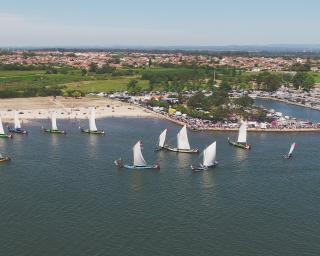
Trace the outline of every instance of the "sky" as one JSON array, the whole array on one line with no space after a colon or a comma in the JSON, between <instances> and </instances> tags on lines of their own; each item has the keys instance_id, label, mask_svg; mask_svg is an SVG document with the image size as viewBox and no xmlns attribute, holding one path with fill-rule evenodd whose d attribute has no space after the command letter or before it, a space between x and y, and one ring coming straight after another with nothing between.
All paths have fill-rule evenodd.
<instances>
[{"instance_id":1,"label":"sky","mask_svg":"<svg viewBox=\"0 0 320 256\"><path fill-rule=\"evenodd\" d=\"M210 46L235 45L298 44L320 44L320 38L319 28L320 22L320 0L174 0L16 0L2 0L0 10L0 46L35 46L106 46L110 47L119 46Z\"/></svg>"}]
</instances>

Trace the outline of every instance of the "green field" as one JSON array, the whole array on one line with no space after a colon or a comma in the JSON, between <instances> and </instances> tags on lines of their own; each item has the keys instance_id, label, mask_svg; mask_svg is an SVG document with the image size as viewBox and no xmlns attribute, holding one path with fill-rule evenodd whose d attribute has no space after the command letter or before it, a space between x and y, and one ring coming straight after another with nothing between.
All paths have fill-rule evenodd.
<instances>
[{"instance_id":1,"label":"green field","mask_svg":"<svg viewBox=\"0 0 320 256\"><path fill-rule=\"evenodd\" d=\"M127 84L129 83L130 79L131 78L124 78L120 77L122 78L115 78L103 80L89 81L82 82L78 82L67 84L67 88L72 89L79 90L85 93L95 92L108 92L123 91L127 89ZM148 81L144 80L138 80L138 86L139 86L144 89L144 88L148 88Z\"/></svg>"},{"instance_id":2,"label":"green field","mask_svg":"<svg viewBox=\"0 0 320 256\"><path fill-rule=\"evenodd\" d=\"M316 83L320 83L320 73L312 73L312 74L314 78Z\"/></svg>"}]
</instances>

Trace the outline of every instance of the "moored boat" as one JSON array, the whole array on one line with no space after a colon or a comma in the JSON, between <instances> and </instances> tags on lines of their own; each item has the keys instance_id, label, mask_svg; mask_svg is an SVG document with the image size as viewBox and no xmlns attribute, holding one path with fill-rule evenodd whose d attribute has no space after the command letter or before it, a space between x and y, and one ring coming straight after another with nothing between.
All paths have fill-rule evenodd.
<instances>
[{"instance_id":1,"label":"moored boat","mask_svg":"<svg viewBox=\"0 0 320 256\"><path fill-rule=\"evenodd\" d=\"M55 134L64 134L65 136L66 132L67 131L62 130L59 130L57 126L56 118L56 114L57 113L53 112L51 118L51 129L49 128L43 128L43 131L48 133Z\"/></svg>"},{"instance_id":2,"label":"moored boat","mask_svg":"<svg viewBox=\"0 0 320 256\"><path fill-rule=\"evenodd\" d=\"M186 125L184 125L177 135L177 147L172 147L169 145L163 144L163 148L167 150L179 153L199 153L199 150L197 149L191 149L188 138Z\"/></svg>"},{"instance_id":3,"label":"moored boat","mask_svg":"<svg viewBox=\"0 0 320 256\"><path fill-rule=\"evenodd\" d=\"M90 134L103 135L105 134L105 131L101 130L98 130L96 126L95 117L95 110L96 109L92 108L89 118L89 129L83 129L80 127L79 127L81 132Z\"/></svg>"},{"instance_id":4,"label":"moored boat","mask_svg":"<svg viewBox=\"0 0 320 256\"><path fill-rule=\"evenodd\" d=\"M250 148L251 150L251 145L247 143L247 123L245 122L243 122L240 127L238 136L238 140L235 142L236 141L231 141L229 137L228 138L228 143L233 146L240 148L249 150Z\"/></svg>"},{"instance_id":5,"label":"moored boat","mask_svg":"<svg viewBox=\"0 0 320 256\"><path fill-rule=\"evenodd\" d=\"M11 134L6 134L4 131L4 130L1 117L0 118L0 138L13 138L13 135Z\"/></svg>"},{"instance_id":6,"label":"moored boat","mask_svg":"<svg viewBox=\"0 0 320 256\"><path fill-rule=\"evenodd\" d=\"M133 150L133 163L134 164L130 165L125 164L121 158L117 160L114 161L114 163L118 168L135 169L141 170L146 169L160 169L160 165L159 164L149 165L146 162L142 154L141 147L141 141L139 141L134 145Z\"/></svg>"},{"instance_id":7,"label":"moored boat","mask_svg":"<svg viewBox=\"0 0 320 256\"><path fill-rule=\"evenodd\" d=\"M288 154L284 155L283 158L285 159L289 159L293 156L293 152L296 146L296 145L295 141L294 143L292 143L290 148Z\"/></svg>"},{"instance_id":8,"label":"moored boat","mask_svg":"<svg viewBox=\"0 0 320 256\"><path fill-rule=\"evenodd\" d=\"M28 134L27 130L25 130L21 128L21 124L18 116L18 112L16 111L15 110L14 121L14 127L12 128L13 127L8 127L8 131L13 133L22 134Z\"/></svg>"},{"instance_id":9,"label":"moored boat","mask_svg":"<svg viewBox=\"0 0 320 256\"><path fill-rule=\"evenodd\" d=\"M203 163L198 166L191 165L191 169L194 171L200 171L207 170L210 168L214 168L218 163L216 160L216 142L214 142L203 150Z\"/></svg>"}]
</instances>

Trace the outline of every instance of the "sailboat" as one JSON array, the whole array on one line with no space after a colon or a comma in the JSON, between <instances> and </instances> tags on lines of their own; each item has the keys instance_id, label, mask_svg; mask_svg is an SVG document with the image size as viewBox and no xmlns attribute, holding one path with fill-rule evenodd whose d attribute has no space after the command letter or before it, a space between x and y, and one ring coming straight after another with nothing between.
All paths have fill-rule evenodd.
<instances>
[{"instance_id":1,"label":"sailboat","mask_svg":"<svg viewBox=\"0 0 320 256\"><path fill-rule=\"evenodd\" d=\"M92 108L89 118L89 129L83 129L79 127L81 131L82 132L90 134L104 134L106 133L102 130L98 130L96 126L95 117L95 110L96 109Z\"/></svg>"},{"instance_id":2,"label":"sailboat","mask_svg":"<svg viewBox=\"0 0 320 256\"><path fill-rule=\"evenodd\" d=\"M16 111L15 110L14 121L14 128L10 128L10 127L8 128L9 132L17 133L21 134L25 134L29 133L25 130L21 128L21 124L18 116L18 112Z\"/></svg>"},{"instance_id":3,"label":"sailboat","mask_svg":"<svg viewBox=\"0 0 320 256\"><path fill-rule=\"evenodd\" d=\"M60 130L58 129L56 121L56 114L57 113L53 112L51 117L51 121L52 125L51 124L51 129L43 129L44 133L45 132L56 134L66 134L66 131Z\"/></svg>"},{"instance_id":4,"label":"sailboat","mask_svg":"<svg viewBox=\"0 0 320 256\"><path fill-rule=\"evenodd\" d=\"M167 129L165 129L165 131L164 129L160 135L159 134L158 146L156 147L156 151L160 151L159 150L163 149L166 144L165 145L166 137Z\"/></svg>"},{"instance_id":5,"label":"sailboat","mask_svg":"<svg viewBox=\"0 0 320 256\"><path fill-rule=\"evenodd\" d=\"M5 156L0 153L0 163L9 161L12 159L8 156Z\"/></svg>"},{"instance_id":6,"label":"sailboat","mask_svg":"<svg viewBox=\"0 0 320 256\"><path fill-rule=\"evenodd\" d=\"M114 161L114 163L117 167L121 168L134 169L160 169L160 164L148 165L147 164L142 154L141 147L142 144L141 141L139 141L134 145L133 150L133 165L130 165L124 164L123 160L121 158L117 160Z\"/></svg>"},{"instance_id":7,"label":"sailboat","mask_svg":"<svg viewBox=\"0 0 320 256\"><path fill-rule=\"evenodd\" d=\"M168 150L170 151L184 153L199 153L199 150L197 149L191 149L190 146L187 134L187 130L186 125L184 125L177 135L177 147L175 148L165 144L163 144L163 148Z\"/></svg>"},{"instance_id":8,"label":"sailboat","mask_svg":"<svg viewBox=\"0 0 320 256\"><path fill-rule=\"evenodd\" d=\"M292 143L289 151L288 154L283 156L285 158L283 159L288 159L292 157L293 155L292 154L296 146L296 145L295 141L294 143Z\"/></svg>"},{"instance_id":9,"label":"sailboat","mask_svg":"<svg viewBox=\"0 0 320 256\"><path fill-rule=\"evenodd\" d=\"M13 135L11 134L6 134L4 131L4 130L3 126L2 121L0 116L0 138L13 138Z\"/></svg>"},{"instance_id":10,"label":"sailboat","mask_svg":"<svg viewBox=\"0 0 320 256\"><path fill-rule=\"evenodd\" d=\"M214 142L204 149L203 154L203 162L199 166L195 166L191 165L191 169L194 171L199 171L206 170L209 168L213 168L219 163L215 160L216 158L216 142Z\"/></svg>"},{"instance_id":11,"label":"sailboat","mask_svg":"<svg viewBox=\"0 0 320 256\"><path fill-rule=\"evenodd\" d=\"M247 123L245 122L243 122L240 127L239 131L238 138L237 142L231 141L228 136L228 142L229 144L239 148L246 149L251 149L251 145L247 144Z\"/></svg>"}]
</instances>

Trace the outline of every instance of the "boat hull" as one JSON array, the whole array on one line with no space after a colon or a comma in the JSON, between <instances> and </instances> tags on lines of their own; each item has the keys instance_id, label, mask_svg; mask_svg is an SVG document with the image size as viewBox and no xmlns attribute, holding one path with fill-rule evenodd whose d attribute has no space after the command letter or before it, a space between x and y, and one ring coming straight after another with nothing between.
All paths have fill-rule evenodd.
<instances>
[{"instance_id":1,"label":"boat hull","mask_svg":"<svg viewBox=\"0 0 320 256\"><path fill-rule=\"evenodd\" d=\"M65 135L66 133L66 131L58 130L47 129L43 129L44 132L54 134L61 134Z\"/></svg>"},{"instance_id":2,"label":"boat hull","mask_svg":"<svg viewBox=\"0 0 320 256\"><path fill-rule=\"evenodd\" d=\"M198 165L200 166L195 166L191 165L191 170L195 172L205 171L206 170L215 168L218 164L218 163L219 162L215 161L214 165L208 166Z\"/></svg>"},{"instance_id":3,"label":"boat hull","mask_svg":"<svg viewBox=\"0 0 320 256\"><path fill-rule=\"evenodd\" d=\"M249 150L251 149L251 145L247 144L243 144L241 143L235 142L228 140L228 143L233 146L239 148Z\"/></svg>"},{"instance_id":4,"label":"boat hull","mask_svg":"<svg viewBox=\"0 0 320 256\"><path fill-rule=\"evenodd\" d=\"M11 161L11 158L7 156L3 157L0 157L0 163Z\"/></svg>"},{"instance_id":5,"label":"boat hull","mask_svg":"<svg viewBox=\"0 0 320 256\"><path fill-rule=\"evenodd\" d=\"M9 128L8 131L12 133L23 134L28 134L28 132L26 130L20 129Z\"/></svg>"},{"instance_id":6,"label":"boat hull","mask_svg":"<svg viewBox=\"0 0 320 256\"><path fill-rule=\"evenodd\" d=\"M13 135L11 134L0 134L0 138L13 138Z\"/></svg>"},{"instance_id":7,"label":"boat hull","mask_svg":"<svg viewBox=\"0 0 320 256\"><path fill-rule=\"evenodd\" d=\"M199 153L199 149L183 149L173 148L169 146L164 146L163 149L165 149L169 151L180 153Z\"/></svg>"},{"instance_id":8,"label":"boat hull","mask_svg":"<svg viewBox=\"0 0 320 256\"><path fill-rule=\"evenodd\" d=\"M90 131L89 129L83 130L85 129L81 129L81 132L84 133L91 134L100 135L104 135L105 133L106 132L102 130L94 131Z\"/></svg>"},{"instance_id":9,"label":"boat hull","mask_svg":"<svg viewBox=\"0 0 320 256\"><path fill-rule=\"evenodd\" d=\"M124 164L122 159L117 159L119 160L115 160L114 163L117 166L115 167L121 168L132 169L141 170L150 169L154 169L158 170L160 169L160 165L158 164L151 165L141 166L130 165Z\"/></svg>"}]
</instances>

